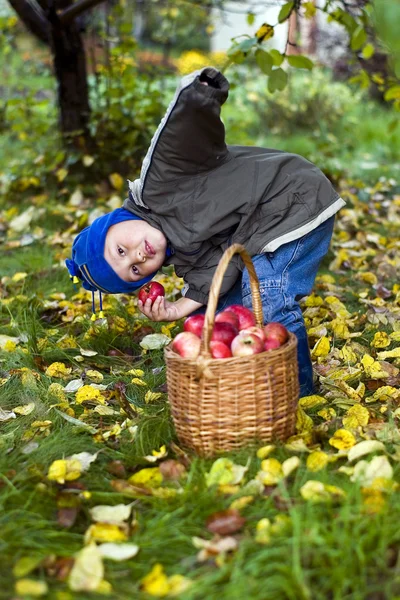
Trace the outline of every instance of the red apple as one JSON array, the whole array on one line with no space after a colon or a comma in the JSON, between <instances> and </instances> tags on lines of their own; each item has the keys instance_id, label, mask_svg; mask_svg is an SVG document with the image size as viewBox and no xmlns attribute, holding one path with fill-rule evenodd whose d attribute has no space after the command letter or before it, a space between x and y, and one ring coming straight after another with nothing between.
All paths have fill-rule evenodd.
<instances>
[{"instance_id":1,"label":"red apple","mask_svg":"<svg viewBox=\"0 0 400 600\"><path fill-rule=\"evenodd\" d=\"M239 320L237 316L234 312L228 310L224 310L216 315L215 320L215 322L226 322L231 323L238 331L239 329Z\"/></svg>"},{"instance_id":2,"label":"red apple","mask_svg":"<svg viewBox=\"0 0 400 600\"><path fill-rule=\"evenodd\" d=\"M172 349L181 356L185 358L192 359L196 359L200 352L201 341L198 336L191 332L181 332L173 339L172 344Z\"/></svg>"},{"instance_id":3,"label":"red apple","mask_svg":"<svg viewBox=\"0 0 400 600\"><path fill-rule=\"evenodd\" d=\"M267 339L275 339L279 341L281 345L285 343L288 338L288 331L285 326L280 323L276 322L270 322L264 327L264 331L266 335Z\"/></svg>"},{"instance_id":4,"label":"red apple","mask_svg":"<svg viewBox=\"0 0 400 600\"><path fill-rule=\"evenodd\" d=\"M224 322L214 323L213 331L211 338L212 341L220 341L225 343L229 348L233 340L238 334L238 330L234 326L229 323Z\"/></svg>"},{"instance_id":5,"label":"red apple","mask_svg":"<svg viewBox=\"0 0 400 600\"><path fill-rule=\"evenodd\" d=\"M231 305L226 309L236 314L239 320L239 330L246 329L244 328L255 326L256 322L255 316L251 310L241 305Z\"/></svg>"},{"instance_id":6,"label":"red apple","mask_svg":"<svg viewBox=\"0 0 400 600\"><path fill-rule=\"evenodd\" d=\"M201 314L193 315L188 317L184 322L183 327L184 331L191 332L201 338L202 331L205 319L205 315Z\"/></svg>"},{"instance_id":7,"label":"red apple","mask_svg":"<svg viewBox=\"0 0 400 600\"><path fill-rule=\"evenodd\" d=\"M219 359L232 357L232 353L229 347L224 343L220 341L211 341L210 344L210 349L212 357L215 358Z\"/></svg>"},{"instance_id":8,"label":"red apple","mask_svg":"<svg viewBox=\"0 0 400 600\"><path fill-rule=\"evenodd\" d=\"M236 336L232 342L231 346L232 356L246 356L250 355L257 354L264 351L264 342L256 335L252 333L242 337L241 335Z\"/></svg>"},{"instance_id":9,"label":"red apple","mask_svg":"<svg viewBox=\"0 0 400 600\"><path fill-rule=\"evenodd\" d=\"M280 341L274 338L267 338L267 339L264 344L264 348L266 352L267 351L275 349L280 347L281 345Z\"/></svg>"},{"instance_id":10,"label":"red apple","mask_svg":"<svg viewBox=\"0 0 400 600\"><path fill-rule=\"evenodd\" d=\"M240 336L246 335L250 333L258 336L262 341L263 343L267 340L264 330L265 329L255 326L251 327L249 327L240 331L239 334Z\"/></svg>"},{"instance_id":11,"label":"red apple","mask_svg":"<svg viewBox=\"0 0 400 600\"><path fill-rule=\"evenodd\" d=\"M165 296L165 290L163 286L159 283L155 281L151 281L144 285L139 291L138 295L138 299L144 304L149 297L153 303L155 299L159 296Z\"/></svg>"}]
</instances>

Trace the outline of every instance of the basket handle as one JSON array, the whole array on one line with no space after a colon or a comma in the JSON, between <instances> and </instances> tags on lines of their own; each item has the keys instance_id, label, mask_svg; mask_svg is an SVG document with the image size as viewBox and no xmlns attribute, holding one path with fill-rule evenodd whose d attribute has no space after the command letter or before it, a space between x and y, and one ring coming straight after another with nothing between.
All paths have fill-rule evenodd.
<instances>
[{"instance_id":1,"label":"basket handle","mask_svg":"<svg viewBox=\"0 0 400 600\"><path fill-rule=\"evenodd\" d=\"M210 357L211 355L209 344L210 344L214 324L215 314L219 298L219 295L224 274L231 259L235 254L239 254L244 262L249 273L252 298L252 305L256 320L257 326L263 327L263 315L261 298L259 288L259 281L251 258L242 244L234 244L226 249L219 263L212 280L209 297L202 334L202 343L199 357L201 362L206 357Z\"/></svg>"}]
</instances>

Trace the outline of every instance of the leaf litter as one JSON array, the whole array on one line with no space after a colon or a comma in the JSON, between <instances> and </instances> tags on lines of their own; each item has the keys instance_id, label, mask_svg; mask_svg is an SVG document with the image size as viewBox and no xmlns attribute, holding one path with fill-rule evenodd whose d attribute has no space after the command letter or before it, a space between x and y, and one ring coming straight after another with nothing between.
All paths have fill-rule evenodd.
<instances>
[{"instance_id":1,"label":"leaf litter","mask_svg":"<svg viewBox=\"0 0 400 600\"><path fill-rule=\"evenodd\" d=\"M400 437L397 426L400 415L400 264L399 252L400 198L391 181L381 180L372 188L344 187L342 195L348 203L337 218L330 263L318 276L312 295L301 300L318 384L318 393L300 400L296 418L296 434L282 444L264 444L238 457L219 457L207 462L195 459L178 446L165 429L152 444L143 442L143 426L168 420L162 350L179 329L179 323L157 324L146 321L138 311L135 296L105 297L105 318L90 322L90 294L81 288L66 293L53 289L39 301L43 327L35 345L35 361L23 366L31 349L32 338L6 323L0 333L0 388L8 400L0 409L0 422L9 428L7 435L0 434L1 449L14 453L14 430L21 433L21 454L30 459L39 490L45 491L58 515L57 526L77 535L80 548L57 556L49 550L40 557L17 557L14 563L14 586L16 595L44 596L58 579L77 598L80 592L96 592L111 596L118 585L105 561L140 561L142 574L133 583L136 594L142 592L160 597L177 595L200 583L204 570L183 575L179 561L172 565L160 548L144 563L147 518L153 508L167 516L172 506L182 507L192 486L214 500L196 526L199 535L191 535L194 562L222 569L245 541L268 547L293 531L289 508L320 504L338 510L352 486L360 491L364 514L384 514L398 487L396 466L400 459ZM24 268L0 280L0 307L7 311L28 305L23 289L31 274ZM71 199L68 233L57 232L41 241L56 249L59 261L66 257L78 226L73 213L87 201L77 190ZM23 235L31 235L34 221L40 216L35 209L4 221L15 241L24 246ZM34 458L44 444L64 428L73 440L82 440L75 451L69 451L67 440L36 464ZM157 275L171 300L179 293L183 282L170 274ZM111 185L119 191L121 183L117 173L110 176ZM201 464L201 482L193 475ZM12 386L19 386L18 396L10 392ZM11 484L14 474L4 477Z\"/></svg>"}]
</instances>

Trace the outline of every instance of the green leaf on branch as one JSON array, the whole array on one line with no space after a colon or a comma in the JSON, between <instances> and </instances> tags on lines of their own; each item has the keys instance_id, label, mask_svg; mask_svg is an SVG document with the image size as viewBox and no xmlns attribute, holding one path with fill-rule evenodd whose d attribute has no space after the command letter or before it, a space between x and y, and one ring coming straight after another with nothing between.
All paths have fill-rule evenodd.
<instances>
[{"instance_id":1,"label":"green leaf on branch","mask_svg":"<svg viewBox=\"0 0 400 600\"><path fill-rule=\"evenodd\" d=\"M249 26L253 25L255 18L255 17L254 13L250 12L247 15L247 22Z\"/></svg>"},{"instance_id":2,"label":"green leaf on branch","mask_svg":"<svg viewBox=\"0 0 400 600\"><path fill-rule=\"evenodd\" d=\"M367 39L367 34L363 26L359 25L354 31L351 37L351 42L350 46L353 51L357 51L361 49L362 46L366 43Z\"/></svg>"},{"instance_id":3,"label":"green leaf on branch","mask_svg":"<svg viewBox=\"0 0 400 600\"><path fill-rule=\"evenodd\" d=\"M361 88L366 89L369 87L371 82L368 74L365 70L361 70L357 75L349 79L349 83L354 83L359 84Z\"/></svg>"},{"instance_id":4,"label":"green leaf on branch","mask_svg":"<svg viewBox=\"0 0 400 600\"><path fill-rule=\"evenodd\" d=\"M280 66L284 60L284 56L277 50L275 49L271 49L269 52L269 53L273 60L274 66Z\"/></svg>"},{"instance_id":5,"label":"green leaf on branch","mask_svg":"<svg viewBox=\"0 0 400 600\"><path fill-rule=\"evenodd\" d=\"M316 13L316 7L314 3L312 2L306 2L302 4L302 6L305 10L304 15L306 19L308 19L312 18Z\"/></svg>"},{"instance_id":6,"label":"green leaf on branch","mask_svg":"<svg viewBox=\"0 0 400 600\"><path fill-rule=\"evenodd\" d=\"M375 50L374 46L370 43L369 43L365 45L362 51L362 57L366 60L367 60L373 56L375 52Z\"/></svg>"},{"instance_id":7,"label":"green leaf on branch","mask_svg":"<svg viewBox=\"0 0 400 600\"><path fill-rule=\"evenodd\" d=\"M391 87L386 91L384 95L384 99L387 101L393 100L400 99L400 85L396 85Z\"/></svg>"},{"instance_id":8,"label":"green leaf on branch","mask_svg":"<svg viewBox=\"0 0 400 600\"><path fill-rule=\"evenodd\" d=\"M288 57L287 55L287 60L291 67L300 68L311 70L313 70L312 69L314 65L313 61L307 57L302 55L289 55Z\"/></svg>"},{"instance_id":9,"label":"green leaf on branch","mask_svg":"<svg viewBox=\"0 0 400 600\"><path fill-rule=\"evenodd\" d=\"M327 19L328 23L334 21L335 21L344 26L351 36L359 25L355 19L348 13L347 13L342 9L338 8L333 11L329 14Z\"/></svg>"},{"instance_id":10,"label":"green leaf on branch","mask_svg":"<svg viewBox=\"0 0 400 600\"><path fill-rule=\"evenodd\" d=\"M281 23L285 21L290 15L292 11L294 6L294 2L292 1L283 5L279 13L278 18L278 22Z\"/></svg>"},{"instance_id":11,"label":"green leaf on branch","mask_svg":"<svg viewBox=\"0 0 400 600\"><path fill-rule=\"evenodd\" d=\"M278 68L273 70L268 80L268 90L272 93L278 90L282 91L287 84L288 76L286 72L282 68Z\"/></svg>"},{"instance_id":12,"label":"green leaf on branch","mask_svg":"<svg viewBox=\"0 0 400 600\"><path fill-rule=\"evenodd\" d=\"M251 50L256 43L257 43L257 39L256 37L252 37L243 41L238 44L238 50L239 50L245 53Z\"/></svg>"},{"instance_id":13,"label":"green leaf on branch","mask_svg":"<svg viewBox=\"0 0 400 600\"><path fill-rule=\"evenodd\" d=\"M274 61L271 55L266 51L260 49L256 49L255 55L256 61L261 70L264 74L270 75L271 72L274 65Z\"/></svg>"}]
</instances>

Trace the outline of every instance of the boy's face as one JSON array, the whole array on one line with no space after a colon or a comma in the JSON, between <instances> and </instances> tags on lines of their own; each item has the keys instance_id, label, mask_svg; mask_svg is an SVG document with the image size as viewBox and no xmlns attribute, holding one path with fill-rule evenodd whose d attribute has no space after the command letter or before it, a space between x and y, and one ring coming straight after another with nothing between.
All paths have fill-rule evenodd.
<instances>
[{"instance_id":1,"label":"boy's face","mask_svg":"<svg viewBox=\"0 0 400 600\"><path fill-rule=\"evenodd\" d=\"M165 259L167 241L163 233L143 220L127 220L116 224L110 227L107 233L104 249L104 258L120 278L127 282L136 282L156 271L161 267Z\"/></svg>"}]
</instances>

